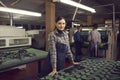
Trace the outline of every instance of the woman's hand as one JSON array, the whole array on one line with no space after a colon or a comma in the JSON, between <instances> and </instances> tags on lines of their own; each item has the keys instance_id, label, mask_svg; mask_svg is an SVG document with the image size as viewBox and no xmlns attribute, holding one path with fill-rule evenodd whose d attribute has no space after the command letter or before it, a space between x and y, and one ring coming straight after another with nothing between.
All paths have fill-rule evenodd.
<instances>
[{"instance_id":1,"label":"woman's hand","mask_svg":"<svg viewBox=\"0 0 120 80\"><path fill-rule=\"evenodd\" d=\"M80 62L76 62L72 61L72 64L76 65L80 64Z\"/></svg>"},{"instance_id":2,"label":"woman's hand","mask_svg":"<svg viewBox=\"0 0 120 80\"><path fill-rule=\"evenodd\" d=\"M48 76L53 76L58 73L56 69L53 69L52 72L49 73Z\"/></svg>"}]
</instances>

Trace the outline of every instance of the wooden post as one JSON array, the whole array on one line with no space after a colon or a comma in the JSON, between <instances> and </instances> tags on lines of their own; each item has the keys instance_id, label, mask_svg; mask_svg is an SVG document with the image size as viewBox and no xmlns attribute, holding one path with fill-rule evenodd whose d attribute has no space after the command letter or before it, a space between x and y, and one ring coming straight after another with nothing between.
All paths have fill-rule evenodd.
<instances>
[{"instance_id":1,"label":"wooden post","mask_svg":"<svg viewBox=\"0 0 120 80\"><path fill-rule=\"evenodd\" d=\"M45 22L46 25L46 52L48 49L48 36L50 32L54 29L55 25L55 4L51 1L53 0L45 0L45 7L46 11L45 9L46 13L46 19L45 17L46 21L45 19L46 23Z\"/></svg>"},{"instance_id":2,"label":"wooden post","mask_svg":"<svg viewBox=\"0 0 120 80\"><path fill-rule=\"evenodd\" d=\"M93 16L89 15L87 17L87 25L92 25L92 17Z\"/></svg>"}]
</instances>

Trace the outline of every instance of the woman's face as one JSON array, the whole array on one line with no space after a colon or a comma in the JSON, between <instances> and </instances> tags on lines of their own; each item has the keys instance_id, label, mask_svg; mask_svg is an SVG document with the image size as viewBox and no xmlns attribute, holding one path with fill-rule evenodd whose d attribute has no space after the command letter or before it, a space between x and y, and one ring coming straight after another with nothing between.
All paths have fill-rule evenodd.
<instances>
[{"instance_id":1,"label":"woman's face","mask_svg":"<svg viewBox=\"0 0 120 80\"><path fill-rule=\"evenodd\" d=\"M63 31L64 30L66 25L66 21L64 19L60 19L62 20L59 20L56 24L57 29Z\"/></svg>"}]
</instances>

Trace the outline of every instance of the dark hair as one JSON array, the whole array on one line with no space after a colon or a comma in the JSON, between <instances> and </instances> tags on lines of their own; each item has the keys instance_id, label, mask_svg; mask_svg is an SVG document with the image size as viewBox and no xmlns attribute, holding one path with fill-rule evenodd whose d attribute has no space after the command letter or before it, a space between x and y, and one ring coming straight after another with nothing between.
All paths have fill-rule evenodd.
<instances>
[{"instance_id":1,"label":"dark hair","mask_svg":"<svg viewBox=\"0 0 120 80\"><path fill-rule=\"evenodd\" d=\"M76 28L79 29L84 26L81 24L79 25L77 25Z\"/></svg>"},{"instance_id":2,"label":"dark hair","mask_svg":"<svg viewBox=\"0 0 120 80\"><path fill-rule=\"evenodd\" d=\"M60 16L56 18L58 19L55 20L56 24L59 20L64 19L65 21L65 18Z\"/></svg>"},{"instance_id":3,"label":"dark hair","mask_svg":"<svg viewBox=\"0 0 120 80\"><path fill-rule=\"evenodd\" d=\"M93 28L96 29L98 28L98 24L93 24Z\"/></svg>"}]
</instances>

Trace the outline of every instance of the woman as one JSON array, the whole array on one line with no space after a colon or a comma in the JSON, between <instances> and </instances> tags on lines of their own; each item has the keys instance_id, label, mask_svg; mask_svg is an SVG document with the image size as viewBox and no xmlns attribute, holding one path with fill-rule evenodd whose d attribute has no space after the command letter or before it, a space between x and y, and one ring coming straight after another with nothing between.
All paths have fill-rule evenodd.
<instances>
[{"instance_id":1,"label":"woman","mask_svg":"<svg viewBox=\"0 0 120 80\"><path fill-rule=\"evenodd\" d=\"M48 74L49 76L53 76L53 75L57 74L58 71L64 68L65 61L66 55L68 56L71 61L72 64L79 64L76 62L74 62L72 53L70 49L68 34L65 30L66 22L64 18L62 17L58 17L56 20L56 22L54 31L52 31L49 35L48 42L49 40L49 52L46 62L46 66L47 68L44 67L45 71L43 72L45 72L44 76Z\"/></svg>"}]
</instances>

